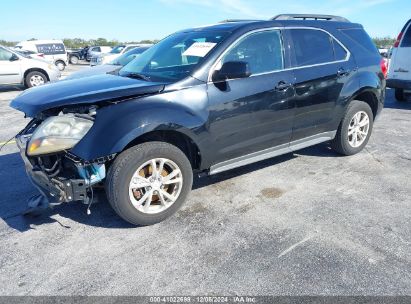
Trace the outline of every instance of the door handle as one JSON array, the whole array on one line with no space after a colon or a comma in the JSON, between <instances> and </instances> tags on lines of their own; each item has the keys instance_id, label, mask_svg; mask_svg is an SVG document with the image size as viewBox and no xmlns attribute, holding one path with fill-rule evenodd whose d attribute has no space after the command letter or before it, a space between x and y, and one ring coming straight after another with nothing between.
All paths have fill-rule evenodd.
<instances>
[{"instance_id":1,"label":"door handle","mask_svg":"<svg viewBox=\"0 0 411 304\"><path fill-rule=\"evenodd\" d=\"M275 86L275 90L280 92L285 91L290 88L294 86L293 85L292 83L286 83L285 81L281 81Z\"/></svg>"},{"instance_id":2,"label":"door handle","mask_svg":"<svg viewBox=\"0 0 411 304\"><path fill-rule=\"evenodd\" d=\"M337 72L337 76L340 77L348 76L350 74L350 70L345 70L344 68L340 68Z\"/></svg>"}]
</instances>

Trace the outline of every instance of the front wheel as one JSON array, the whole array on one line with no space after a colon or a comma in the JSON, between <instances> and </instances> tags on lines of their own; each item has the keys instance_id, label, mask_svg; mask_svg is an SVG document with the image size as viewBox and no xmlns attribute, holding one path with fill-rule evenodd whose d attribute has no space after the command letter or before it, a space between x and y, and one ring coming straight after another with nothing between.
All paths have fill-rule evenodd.
<instances>
[{"instance_id":1,"label":"front wheel","mask_svg":"<svg viewBox=\"0 0 411 304\"><path fill-rule=\"evenodd\" d=\"M27 88L29 88L39 86L44 84L48 82L48 80L44 73L38 71L35 71L28 73L25 78L25 84Z\"/></svg>"},{"instance_id":2,"label":"front wheel","mask_svg":"<svg viewBox=\"0 0 411 304\"><path fill-rule=\"evenodd\" d=\"M110 168L107 176L106 185L106 190L108 199L111 205L118 215L128 222L135 225L140 226L152 225L161 222L175 213L184 203L191 189L193 177L192 168L190 162L182 151L176 147L170 144L162 142L148 142L130 148L119 155Z\"/></svg>"},{"instance_id":3,"label":"front wheel","mask_svg":"<svg viewBox=\"0 0 411 304\"><path fill-rule=\"evenodd\" d=\"M354 100L349 105L345 115L338 128L336 136L331 143L332 148L337 152L344 155L353 155L359 153L367 144L371 135L373 126L373 113L369 105L365 102Z\"/></svg>"}]
</instances>

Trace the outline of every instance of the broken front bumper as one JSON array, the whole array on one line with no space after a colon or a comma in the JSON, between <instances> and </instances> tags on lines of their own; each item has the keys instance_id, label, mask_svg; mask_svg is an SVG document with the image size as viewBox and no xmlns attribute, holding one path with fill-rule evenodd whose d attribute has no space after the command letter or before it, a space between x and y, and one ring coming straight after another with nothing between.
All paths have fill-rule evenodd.
<instances>
[{"instance_id":1,"label":"broken front bumper","mask_svg":"<svg viewBox=\"0 0 411 304\"><path fill-rule=\"evenodd\" d=\"M72 179L59 176L50 177L40 166L38 166L33 158L28 157L26 151L28 142L30 139L31 135L20 135L16 137L16 142L23 160L27 174L32 183L47 200L49 205L57 205L65 202L78 201L85 203L89 202L88 190L90 187L90 181L86 179Z\"/></svg>"}]
</instances>

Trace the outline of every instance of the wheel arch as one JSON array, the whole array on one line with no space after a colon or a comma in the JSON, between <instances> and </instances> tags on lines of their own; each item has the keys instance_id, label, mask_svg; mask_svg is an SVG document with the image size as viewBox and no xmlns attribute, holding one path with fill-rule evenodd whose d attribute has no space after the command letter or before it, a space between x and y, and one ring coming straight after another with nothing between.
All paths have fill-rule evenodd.
<instances>
[{"instance_id":1,"label":"wheel arch","mask_svg":"<svg viewBox=\"0 0 411 304\"><path fill-rule=\"evenodd\" d=\"M177 147L182 150L189 160L191 164L193 169L199 169L201 164L201 156L200 149L196 143L191 137L184 133L177 130L173 130L156 130L150 131L139 136L135 138L131 141L124 147L123 151L128 149L132 147L146 142L157 141L165 142L173 145Z\"/></svg>"},{"instance_id":2,"label":"wheel arch","mask_svg":"<svg viewBox=\"0 0 411 304\"><path fill-rule=\"evenodd\" d=\"M40 68L31 68L27 69L24 73L24 78L23 80L25 84L26 80L27 79L25 79L29 73L34 72L38 72L42 73L46 76L47 80L47 81L51 81L50 80L48 73L44 70Z\"/></svg>"},{"instance_id":3,"label":"wheel arch","mask_svg":"<svg viewBox=\"0 0 411 304\"><path fill-rule=\"evenodd\" d=\"M353 101L354 100L362 101L368 104L370 107L373 113L374 119L376 118L380 111L379 98L378 100L376 89L374 88L369 87L365 87L360 90L354 94L347 105Z\"/></svg>"}]
</instances>

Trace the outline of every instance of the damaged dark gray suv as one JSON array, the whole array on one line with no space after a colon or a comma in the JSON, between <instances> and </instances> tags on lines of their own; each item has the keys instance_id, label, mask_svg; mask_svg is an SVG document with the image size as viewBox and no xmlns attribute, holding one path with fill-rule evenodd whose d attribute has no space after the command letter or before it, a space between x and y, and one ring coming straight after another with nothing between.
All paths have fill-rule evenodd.
<instances>
[{"instance_id":1,"label":"damaged dark gray suv","mask_svg":"<svg viewBox=\"0 0 411 304\"><path fill-rule=\"evenodd\" d=\"M215 174L323 142L330 141L333 148L341 154L350 155L360 152L368 142L375 119L383 107L385 80L378 51L362 27L340 17L320 15L280 15L268 21L227 21L216 25L186 30L170 35L124 67L117 73L64 81L28 90L12 101L11 106L34 118L16 137L29 176L42 194L30 201L31 208L80 201L90 205L93 197L93 187L104 182L109 203L124 220L136 225L148 225L160 222L173 214L181 207L192 187L193 174Z\"/></svg>"}]
</instances>

